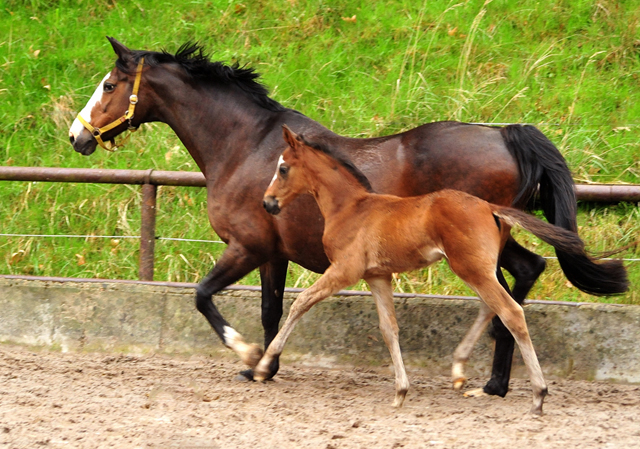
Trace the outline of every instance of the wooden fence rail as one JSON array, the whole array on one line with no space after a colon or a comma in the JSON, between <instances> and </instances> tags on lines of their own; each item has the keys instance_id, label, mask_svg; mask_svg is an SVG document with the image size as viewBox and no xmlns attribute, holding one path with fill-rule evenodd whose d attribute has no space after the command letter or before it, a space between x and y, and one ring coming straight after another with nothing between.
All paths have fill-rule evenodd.
<instances>
[{"instance_id":1,"label":"wooden fence rail","mask_svg":"<svg viewBox=\"0 0 640 449\"><path fill-rule=\"evenodd\" d=\"M139 261L139 279L145 281L153 281L155 242L156 202L157 190L157 185L202 187L206 185L204 175L199 172L186 172L146 170L96 169L0 166L0 180L9 181L96 183L142 185L141 237ZM576 192L578 200L598 202L640 202L640 185L591 185L581 184L576 186Z\"/></svg>"}]
</instances>

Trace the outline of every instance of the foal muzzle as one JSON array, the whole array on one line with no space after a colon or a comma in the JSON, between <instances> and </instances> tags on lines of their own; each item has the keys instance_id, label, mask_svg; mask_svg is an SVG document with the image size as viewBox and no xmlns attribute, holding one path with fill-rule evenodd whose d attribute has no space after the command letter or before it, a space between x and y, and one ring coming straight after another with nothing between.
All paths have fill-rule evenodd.
<instances>
[{"instance_id":1,"label":"foal muzzle","mask_svg":"<svg viewBox=\"0 0 640 449\"><path fill-rule=\"evenodd\" d=\"M263 201L263 205L266 211L271 214L273 215L277 215L281 211L278 200L273 196L269 195L271 196L266 196Z\"/></svg>"}]
</instances>

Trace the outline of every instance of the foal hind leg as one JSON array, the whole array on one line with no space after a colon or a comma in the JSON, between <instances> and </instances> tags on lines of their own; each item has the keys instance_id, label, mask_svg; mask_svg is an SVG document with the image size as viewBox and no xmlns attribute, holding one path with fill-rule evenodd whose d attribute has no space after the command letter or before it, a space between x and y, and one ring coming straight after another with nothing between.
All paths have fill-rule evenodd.
<instances>
[{"instance_id":1,"label":"foal hind leg","mask_svg":"<svg viewBox=\"0 0 640 449\"><path fill-rule=\"evenodd\" d=\"M470 356L473 349L489 322L496 314L483 302L481 302L478 316L472 326L454 352L453 356L452 375L453 386L455 390L460 390L466 381L466 377L464 374L464 367Z\"/></svg>"},{"instance_id":2,"label":"foal hind leg","mask_svg":"<svg viewBox=\"0 0 640 449\"><path fill-rule=\"evenodd\" d=\"M391 282L391 277L367 278L365 280L369 285L376 304L379 317L379 326L385 342L390 353L394 367L395 374L396 392L395 399L393 403L393 407L401 407L403 403L409 388L409 383L402 357L399 341L399 332L393 299L393 290Z\"/></svg>"},{"instance_id":3,"label":"foal hind leg","mask_svg":"<svg viewBox=\"0 0 640 449\"><path fill-rule=\"evenodd\" d=\"M517 243L514 239L510 236L500 258L500 265L515 277L515 281L511 295L518 304L522 304L533 285L545 268L546 263L543 258L531 252ZM492 322L491 336L495 338L495 349L493 361L491 378L483 388L466 392L466 396L478 396L483 394L496 395L503 397L507 394L508 390L515 340L497 315ZM497 274L501 285L509 292L509 288L499 268Z\"/></svg>"},{"instance_id":4,"label":"foal hind leg","mask_svg":"<svg viewBox=\"0 0 640 449\"><path fill-rule=\"evenodd\" d=\"M473 286L483 300L499 317L509 331L514 337L519 347L529 375L533 394L533 402L531 413L542 415L543 400L548 391L527 327L522 307L514 301L496 279L488 276L485 280Z\"/></svg>"}]
</instances>

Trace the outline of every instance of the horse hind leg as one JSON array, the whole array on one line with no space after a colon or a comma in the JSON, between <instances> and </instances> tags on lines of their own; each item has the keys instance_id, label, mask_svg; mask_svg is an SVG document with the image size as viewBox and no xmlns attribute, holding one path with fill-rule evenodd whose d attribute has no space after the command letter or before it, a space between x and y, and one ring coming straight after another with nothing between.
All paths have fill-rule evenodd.
<instances>
[{"instance_id":1,"label":"horse hind leg","mask_svg":"<svg viewBox=\"0 0 640 449\"><path fill-rule=\"evenodd\" d=\"M410 385L406 372L402 357L399 341L399 332L393 299L393 291L390 277L367 278L366 280L369 285L376 304L379 317L379 324L382 335L391 356L394 367L396 388L396 393L393 405L395 407L401 407L404 401Z\"/></svg>"}]
</instances>

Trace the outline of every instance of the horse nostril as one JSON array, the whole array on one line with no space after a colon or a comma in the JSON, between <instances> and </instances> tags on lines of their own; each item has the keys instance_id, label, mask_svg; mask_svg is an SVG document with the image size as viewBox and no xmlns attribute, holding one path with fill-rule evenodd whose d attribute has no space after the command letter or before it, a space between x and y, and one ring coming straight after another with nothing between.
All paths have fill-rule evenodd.
<instances>
[{"instance_id":1,"label":"horse nostril","mask_svg":"<svg viewBox=\"0 0 640 449\"><path fill-rule=\"evenodd\" d=\"M75 141L75 139L74 135L71 134L69 138L71 144L73 145Z\"/></svg>"}]
</instances>

